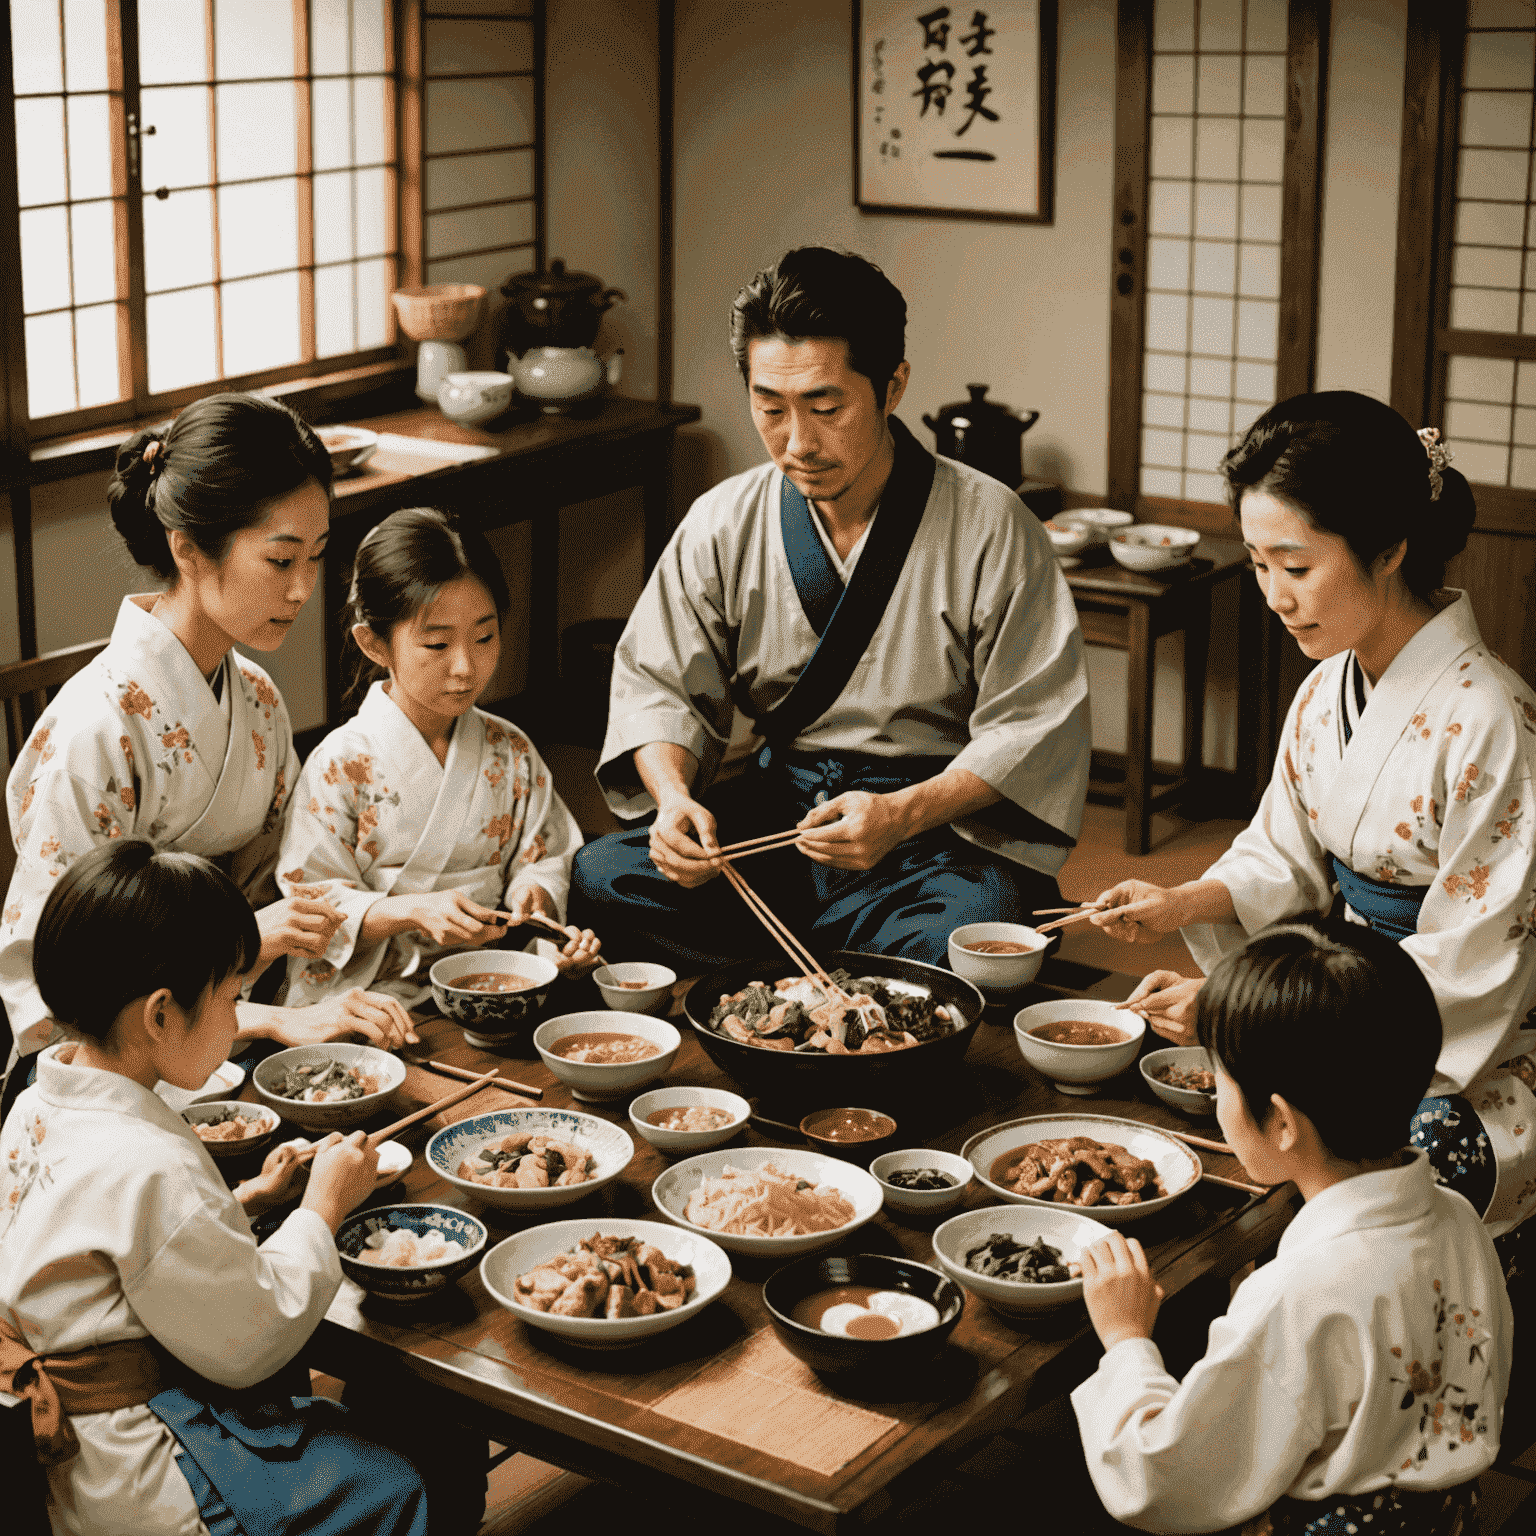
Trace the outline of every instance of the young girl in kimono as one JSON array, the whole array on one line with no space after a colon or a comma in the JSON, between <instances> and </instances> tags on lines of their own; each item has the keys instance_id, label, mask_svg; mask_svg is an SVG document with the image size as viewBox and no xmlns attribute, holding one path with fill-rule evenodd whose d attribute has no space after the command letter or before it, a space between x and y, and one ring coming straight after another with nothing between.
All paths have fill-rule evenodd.
<instances>
[{"instance_id":1,"label":"young girl in kimono","mask_svg":"<svg viewBox=\"0 0 1536 1536\"><path fill-rule=\"evenodd\" d=\"M259 1248L247 1218L281 1200L295 1172L291 1150L273 1152L259 1177L230 1192L192 1128L152 1091L157 1080L199 1088L234 1040L240 983L262 948L256 920L241 890L208 860L125 837L74 860L53 885L36 927L35 978L52 1016L69 1023L79 1038L41 1052L38 1077L0 1128L0 1386L30 1398L39 1459L46 1467L51 1528L71 1536L159 1536L240 1530L251 1533L427 1532L421 1480L406 1460L349 1432L344 1409L326 1400L292 1396L274 1381L322 1319L342 1280L333 1234L350 1209L372 1191L378 1158L361 1134L329 1138L315 1157L301 1204Z\"/></svg>"},{"instance_id":2,"label":"young girl in kimono","mask_svg":"<svg viewBox=\"0 0 1536 1536\"><path fill-rule=\"evenodd\" d=\"M1536 997L1536 781L1536 696L1481 640L1468 593L1442 587L1446 561L1463 547L1476 511L1466 480L1448 465L1436 431L1417 434L1395 410L1359 394L1337 392L1294 397L1263 413L1224 461L1224 475L1269 606L1316 665L1290 706L1271 783L1252 823L1201 879L1170 890L1131 880L1104 892L1094 923L1120 938L1150 937L1180 928L1203 970L1271 923L1329 906L1337 889L1349 916L1397 939L1425 976L1439 1007L1444 1037L1430 1094L1413 1116L1412 1141L1428 1150L1434 1169L1486 1216L1510 1272L1536 1276L1536 1264L1516 1262L1524 1218L1536 1204L1535 1069L1519 1030ZM1155 971L1133 995L1155 1029L1175 1040L1185 1033L1199 981Z\"/></svg>"},{"instance_id":3,"label":"young girl in kimono","mask_svg":"<svg viewBox=\"0 0 1536 1536\"><path fill-rule=\"evenodd\" d=\"M501 621L510 603L500 564L482 535L459 528L441 511L419 508L394 512L365 537L356 557L350 595L353 638L364 661L360 681L372 680L356 717L324 739L304 765L282 841L278 878L282 890L321 892L342 918L320 958L295 957L289 964L289 1004L314 1004L344 989L369 986L413 1006L430 996L429 967L446 951L498 942L533 915L562 924L573 856L582 841L576 822L554 790L549 772L530 742L511 724L474 706L498 664ZM567 940L552 956L563 972L580 973L595 966L599 944L590 930L567 929Z\"/></svg>"},{"instance_id":4,"label":"young girl in kimono","mask_svg":"<svg viewBox=\"0 0 1536 1536\"><path fill-rule=\"evenodd\" d=\"M1497 1459L1514 1322L1491 1238L1468 1201L1437 1183L1423 1151L1402 1147L1407 1121L1430 1079L1440 1044L1440 1020L1432 992L1419 969L1390 938L1338 919L1281 924L1217 966L1195 1003L1198 1037L1217 1065L1217 1115L1228 1142L1253 1177L1268 1185L1294 1179L1306 1203L1279 1242L1277 1255L1241 1283L1225 1316L1211 1324L1206 1354L1179 1383L1168 1374L1151 1336L1161 1296L1139 1242L1116 1233L1083 1253L1084 1299L1105 1351L1096 1373L1071 1394L1090 1474L1110 1515L1149 1532L1205 1532L1240 1525L1252 1536L1451 1536L1475 1531L1476 1478Z\"/></svg>"},{"instance_id":5,"label":"young girl in kimono","mask_svg":"<svg viewBox=\"0 0 1536 1536\"><path fill-rule=\"evenodd\" d=\"M124 598L107 649L66 683L38 721L10 774L6 793L17 862L0 916L0 994L22 1056L40 1051L55 1027L33 978L32 937L45 899L62 873L87 852L127 835L219 860L254 906L262 943L255 974L282 957L322 953L340 916L311 892L278 892L274 879L279 827L297 768L287 710L266 672L234 649L277 650L314 587L329 530L331 468L328 454L311 429L283 405L261 396L221 393L188 405L169 428L137 433L121 446L108 494L112 517L131 557L167 583L163 590ZM268 1036L292 1046L358 1032L387 1047L409 1038L409 1022L394 999L353 993L304 1011L241 1003L241 1037ZM30 1074L30 1062L7 1088L12 1095Z\"/></svg>"}]
</instances>

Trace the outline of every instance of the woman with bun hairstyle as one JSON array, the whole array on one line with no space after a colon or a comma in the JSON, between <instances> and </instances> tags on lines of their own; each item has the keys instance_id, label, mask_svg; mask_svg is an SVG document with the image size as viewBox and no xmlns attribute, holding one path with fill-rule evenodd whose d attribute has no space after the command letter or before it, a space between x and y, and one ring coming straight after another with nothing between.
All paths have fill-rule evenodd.
<instances>
[{"instance_id":1,"label":"woman with bun hairstyle","mask_svg":"<svg viewBox=\"0 0 1536 1536\"><path fill-rule=\"evenodd\" d=\"M1169 889L1129 880L1103 893L1094 924L1132 943L1180 929L1204 972L1264 928L1343 899L1346 915L1396 938L1422 971L1439 1007L1443 1039L1432 1085L1410 1128L1444 1182L1467 1197L1499 1238L1536 1206L1536 1075L1516 1036L1536 996L1536 701L1526 683L1483 644L1467 593L1442 587L1446 561L1462 550L1476 514L1472 494L1433 432L1418 433L1388 406L1356 392L1301 395L1266 410L1223 460L1223 471L1267 604L1316 665L1289 708L1273 777L1252 823L1200 879ZM1170 1040L1190 1040L1198 981L1157 970L1129 1000Z\"/></svg>"},{"instance_id":2,"label":"woman with bun hairstyle","mask_svg":"<svg viewBox=\"0 0 1536 1536\"><path fill-rule=\"evenodd\" d=\"M124 598L107 649L65 684L38 722L10 774L6 793L17 862L0 918L0 993L21 1055L33 1055L48 1043L54 1024L33 975L33 935L45 900L61 874L85 853L123 836L144 836L157 848L205 855L220 862L256 910L261 949L252 976L282 957L322 955L342 917L322 899L301 891L280 899L274 877L281 821L297 770L287 710L267 673L232 648L276 651L315 586L329 528L331 469L328 454L311 429L284 406L263 396L225 393L189 404L168 429L137 433L120 447L108 493L111 516L132 557L167 583L162 590ZM409 1037L409 1022L396 1000L356 991L301 1010L242 1003L239 1033L298 1045L358 1032L377 1045L394 1046Z\"/></svg>"}]
</instances>

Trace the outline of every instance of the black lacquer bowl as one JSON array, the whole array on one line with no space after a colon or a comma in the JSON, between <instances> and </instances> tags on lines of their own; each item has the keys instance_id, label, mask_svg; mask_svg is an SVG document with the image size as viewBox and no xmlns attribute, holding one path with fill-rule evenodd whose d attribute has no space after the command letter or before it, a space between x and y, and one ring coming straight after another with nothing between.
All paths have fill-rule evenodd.
<instances>
[{"instance_id":1,"label":"black lacquer bowl","mask_svg":"<svg viewBox=\"0 0 1536 1536\"><path fill-rule=\"evenodd\" d=\"M741 1085L746 1093L759 1095L776 1106L792 1106L801 1110L850 1105L874 1106L884 1110L930 1096L943 1077L957 1068L969 1047L985 1005L980 991L948 970L898 957L837 951L817 957L828 969L843 968L856 977L875 977L897 985L921 986L962 1021L956 1031L944 1038L900 1050L863 1056L855 1051L842 1056L774 1050L735 1041L708 1028L708 1018L723 994L734 994L755 979L771 983L790 969L785 959L735 962L703 978L688 991L684 1008L699 1042L714 1063Z\"/></svg>"},{"instance_id":2,"label":"black lacquer bowl","mask_svg":"<svg viewBox=\"0 0 1536 1536\"><path fill-rule=\"evenodd\" d=\"M903 1382L908 1396L924 1396L918 1373L931 1366L944 1350L965 1306L965 1290L939 1270L905 1259L879 1254L861 1254L846 1256L807 1256L774 1273L763 1286L763 1297L776 1333L788 1349L820 1376L856 1395ZM827 1333L796 1321L791 1315L795 1305L818 1291L846 1285L867 1285L880 1290L905 1291L931 1303L939 1311L940 1322L932 1328L884 1340L867 1340Z\"/></svg>"}]
</instances>

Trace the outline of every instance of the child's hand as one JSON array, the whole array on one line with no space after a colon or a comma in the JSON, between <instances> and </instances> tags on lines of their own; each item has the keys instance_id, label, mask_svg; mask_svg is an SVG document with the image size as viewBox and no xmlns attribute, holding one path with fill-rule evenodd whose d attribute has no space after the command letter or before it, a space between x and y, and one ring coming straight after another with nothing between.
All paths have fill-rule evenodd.
<instances>
[{"instance_id":1,"label":"child's hand","mask_svg":"<svg viewBox=\"0 0 1536 1536\"><path fill-rule=\"evenodd\" d=\"M1163 1292L1151 1274L1144 1250L1135 1238L1128 1239L1116 1232L1084 1251L1081 1261L1084 1281L1084 1296L1090 1318L1106 1352L1126 1338L1150 1338Z\"/></svg>"},{"instance_id":2,"label":"child's hand","mask_svg":"<svg viewBox=\"0 0 1536 1536\"><path fill-rule=\"evenodd\" d=\"M311 1177L301 1206L317 1212L334 1233L349 1212L372 1192L377 1177L378 1151L369 1145L365 1132L357 1131L344 1138L333 1132L321 1144L311 1166Z\"/></svg>"},{"instance_id":3,"label":"child's hand","mask_svg":"<svg viewBox=\"0 0 1536 1536\"><path fill-rule=\"evenodd\" d=\"M298 1161L299 1149L291 1144L283 1144L273 1149L264 1160L260 1173L236 1186L234 1193L249 1217L257 1216L275 1207L293 1195L302 1179L303 1167Z\"/></svg>"},{"instance_id":4,"label":"child's hand","mask_svg":"<svg viewBox=\"0 0 1536 1536\"><path fill-rule=\"evenodd\" d=\"M505 899L512 927L526 924L534 914L562 928L567 938L554 959L561 973L573 977L586 974L599 963L601 945L592 930L559 924L557 907L554 900L544 888L534 881L509 890ZM547 936L552 944L558 942L545 924L533 924L534 931Z\"/></svg>"},{"instance_id":5,"label":"child's hand","mask_svg":"<svg viewBox=\"0 0 1536 1536\"><path fill-rule=\"evenodd\" d=\"M407 898L410 918L417 930L441 947L476 946L496 940L506 931L496 920L496 910L480 905L458 890L448 890Z\"/></svg>"}]
</instances>

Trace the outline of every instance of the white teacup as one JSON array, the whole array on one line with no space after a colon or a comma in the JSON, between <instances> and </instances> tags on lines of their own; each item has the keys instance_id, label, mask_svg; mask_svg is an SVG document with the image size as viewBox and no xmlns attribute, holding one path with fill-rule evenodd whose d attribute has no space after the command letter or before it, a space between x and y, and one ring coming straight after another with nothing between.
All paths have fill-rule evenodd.
<instances>
[{"instance_id":1,"label":"white teacup","mask_svg":"<svg viewBox=\"0 0 1536 1536\"><path fill-rule=\"evenodd\" d=\"M514 381L509 374L490 371L454 372L446 376L439 387L437 399L440 408L446 416L462 425L473 425L490 420L506 411L511 404L514 391Z\"/></svg>"}]
</instances>

